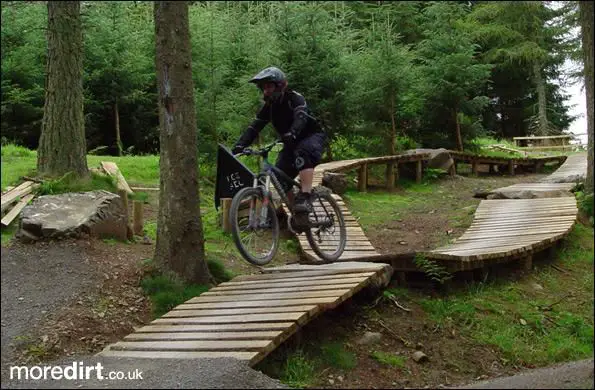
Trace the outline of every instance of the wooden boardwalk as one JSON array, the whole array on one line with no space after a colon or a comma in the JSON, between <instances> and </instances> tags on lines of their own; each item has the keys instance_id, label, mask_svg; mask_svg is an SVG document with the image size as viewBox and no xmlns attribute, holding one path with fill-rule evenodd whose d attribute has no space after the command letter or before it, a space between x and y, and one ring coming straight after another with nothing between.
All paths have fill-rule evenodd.
<instances>
[{"instance_id":1,"label":"wooden boardwalk","mask_svg":"<svg viewBox=\"0 0 595 390\"><path fill-rule=\"evenodd\" d=\"M439 260L451 271L456 271L480 268L495 263L518 259L525 263L525 267L530 267L533 254L550 246L567 235L574 225L578 211L575 196L569 191L574 187L573 178L586 175L586 154L570 156L558 170L538 183L523 183L501 188L494 191L523 191L544 192L561 191L550 197L527 199L505 199L483 200L477 208L472 225L453 243L422 254L429 258Z\"/></svg>"},{"instance_id":2,"label":"wooden boardwalk","mask_svg":"<svg viewBox=\"0 0 595 390\"><path fill-rule=\"evenodd\" d=\"M367 183L367 171L369 166L373 164L391 164L396 165L406 163L413 163L417 164L419 176L421 178L421 163L429 158L429 154L425 153L400 155L337 161L318 165L315 169L313 184L314 187L321 184L325 172L339 173L355 169L359 169L359 181L358 186L361 190L365 190ZM347 243L344 251L338 260L339 262L356 260L365 261L373 261L381 256L372 245L357 220L348 209L343 200L338 194L331 195L337 200L342 211L345 220L347 232ZM321 260L318 257L312 250L304 234L297 235L301 250L307 260L314 262ZM335 246L332 241L337 237L328 237L330 250ZM289 214L289 210L285 208L285 212ZM391 181L394 182L394 176Z\"/></svg>"},{"instance_id":3,"label":"wooden boardwalk","mask_svg":"<svg viewBox=\"0 0 595 390\"><path fill-rule=\"evenodd\" d=\"M265 274L239 276L179 305L158 319L128 335L121 341L108 346L97 355L104 356L143 358L178 358L189 359L231 357L245 361L252 366L259 362L285 340L307 323L323 312L334 308L367 286L385 286L391 278L392 268L386 264L349 262L315 266L297 265L264 269Z\"/></svg>"}]
</instances>

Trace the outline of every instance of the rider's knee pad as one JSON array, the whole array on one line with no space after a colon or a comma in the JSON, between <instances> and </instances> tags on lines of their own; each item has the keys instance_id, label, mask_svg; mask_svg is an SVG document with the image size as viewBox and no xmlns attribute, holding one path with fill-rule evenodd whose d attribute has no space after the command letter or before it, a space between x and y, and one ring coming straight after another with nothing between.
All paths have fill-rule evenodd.
<instances>
[{"instance_id":1,"label":"rider's knee pad","mask_svg":"<svg viewBox=\"0 0 595 390\"><path fill-rule=\"evenodd\" d=\"M304 149L299 148L294 151L294 164L295 168L299 171L306 169L310 169L315 167L316 163L317 163L310 152Z\"/></svg>"}]
</instances>

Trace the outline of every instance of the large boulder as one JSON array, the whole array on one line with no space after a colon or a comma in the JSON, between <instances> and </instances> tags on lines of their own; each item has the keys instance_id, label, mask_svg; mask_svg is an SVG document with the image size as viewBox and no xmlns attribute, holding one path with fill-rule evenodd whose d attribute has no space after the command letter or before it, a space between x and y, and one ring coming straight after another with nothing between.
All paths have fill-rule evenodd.
<instances>
[{"instance_id":1,"label":"large boulder","mask_svg":"<svg viewBox=\"0 0 595 390\"><path fill-rule=\"evenodd\" d=\"M454 164L454 162L448 150L443 148L435 149L413 149L398 153L407 155L416 154L424 154L428 153L430 156L426 166L428 168L444 170L448 172ZM400 176L411 179L416 179L416 172L414 164L399 164L399 168Z\"/></svg>"},{"instance_id":2,"label":"large boulder","mask_svg":"<svg viewBox=\"0 0 595 390\"><path fill-rule=\"evenodd\" d=\"M127 219L122 200L117 194L102 190L94 191L40 196L22 210L20 226L18 237L25 241L45 239L56 239L70 237L80 237L84 234L97 237L109 237L125 240L127 236Z\"/></svg>"},{"instance_id":3,"label":"large boulder","mask_svg":"<svg viewBox=\"0 0 595 390\"><path fill-rule=\"evenodd\" d=\"M566 190L550 190L546 191L532 190L495 190L490 192L485 198L490 200L495 199L525 199L548 198L553 198L562 197L573 196L573 194Z\"/></svg>"},{"instance_id":4,"label":"large boulder","mask_svg":"<svg viewBox=\"0 0 595 390\"><path fill-rule=\"evenodd\" d=\"M336 194L340 195L344 194L347 189L348 183L347 179L345 174L339 173L325 172L322 181L322 185L326 187L331 189Z\"/></svg>"},{"instance_id":5,"label":"large boulder","mask_svg":"<svg viewBox=\"0 0 595 390\"><path fill-rule=\"evenodd\" d=\"M419 154L430 153L430 158L427 167L434 169L442 169L447 171L453 166L454 162L448 150L443 148L437 149L418 149L408 150L403 154Z\"/></svg>"}]
</instances>

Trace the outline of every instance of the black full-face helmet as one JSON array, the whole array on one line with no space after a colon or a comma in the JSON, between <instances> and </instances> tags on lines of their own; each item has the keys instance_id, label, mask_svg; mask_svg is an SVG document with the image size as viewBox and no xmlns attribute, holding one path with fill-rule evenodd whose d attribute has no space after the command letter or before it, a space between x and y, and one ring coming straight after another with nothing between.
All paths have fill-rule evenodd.
<instances>
[{"instance_id":1,"label":"black full-face helmet","mask_svg":"<svg viewBox=\"0 0 595 390\"><path fill-rule=\"evenodd\" d=\"M286 75L277 67L267 67L254 76L249 82L256 84L262 91L264 83L270 82L274 83L276 86L273 98L279 98L287 85Z\"/></svg>"}]
</instances>

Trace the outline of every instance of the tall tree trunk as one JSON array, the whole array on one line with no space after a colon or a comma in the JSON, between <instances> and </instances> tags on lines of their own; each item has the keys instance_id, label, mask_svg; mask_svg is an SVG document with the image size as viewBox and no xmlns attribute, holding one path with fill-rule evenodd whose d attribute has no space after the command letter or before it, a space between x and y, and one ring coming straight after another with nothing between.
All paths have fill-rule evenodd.
<instances>
[{"instance_id":1,"label":"tall tree trunk","mask_svg":"<svg viewBox=\"0 0 595 390\"><path fill-rule=\"evenodd\" d=\"M584 63L587 116L587 133L588 137L587 154L587 173L585 185L585 193L594 193L593 163L594 119L594 80L594 48L593 35L594 31L593 27L594 19L594 3L591 1L579 1L580 12L582 45L583 49Z\"/></svg>"},{"instance_id":2,"label":"tall tree trunk","mask_svg":"<svg viewBox=\"0 0 595 390\"><path fill-rule=\"evenodd\" d=\"M458 116L458 110L456 107L453 111L455 122L456 128L456 132L457 150L459 151L463 151L463 144L459 119Z\"/></svg>"},{"instance_id":3,"label":"tall tree trunk","mask_svg":"<svg viewBox=\"0 0 595 390\"><path fill-rule=\"evenodd\" d=\"M44 109L38 152L37 168L40 175L57 177L72 171L77 177L87 177L89 172L87 167L85 129L83 106L83 40L79 1L48 1L48 24L47 37L48 53L46 69L47 73Z\"/></svg>"},{"instance_id":4,"label":"tall tree trunk","mask_svg":"<svg viewBox=\"0 0 595 390\"><path fill-rule=\"evenodd\" d=\"M541 62L535 61L533 65L533 71L534 81L536 89L538 100L538 118L537 135L545 136L549 134L548 127L547 109L546 90L546 84L544 79L542 75Z\"/></svg>"},{"instance_id":5,"label":"tall tree trunk","mask_svg":"<svg viewBox=\"0 0 595 390\"><path fill-rule=\"evenodd\" d=\"M118 153L118 156L122 156L123 152L123 146L121 140L120 125L119 114L117 97L116 99L113 106L114 116L115 127L116 137L116 141Z\"/></svg>"},{"instance_id":6,"label":"tall tree trunk","mask_svg":"<svg viewBox=\"0 0 595 390\"><path fill-rule=\"evenodd\" d=\"M160 192L157 237L154 260L163 269L172 270L186 281L202 284L208 284L212 281L205 260L204 240L200 210L197 151L197 132L192 75L192 62L187 2L167 1L156 1L154 8L154 14L156 37L156 62L159 104L160 140Z\"/></svg>"},{"instance_id":7,"label":"tall tree trunk","mask_svg":"<svg viewBox=\"0 0 595 390\"><path fill-rule=\"evenodd\" d=\"M397 131L396 127L395 110L395 92L393 91L391 95L391 114L390 112L391 120L391 130L390 143L389 147L391 156L396 154L396 146L395 148L396 143Z\"/></svg>"}]
</instances>

